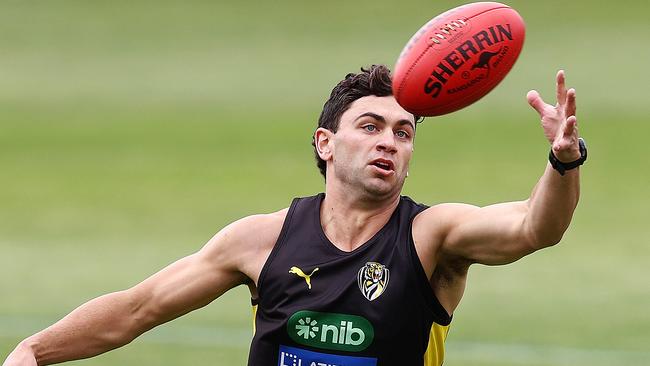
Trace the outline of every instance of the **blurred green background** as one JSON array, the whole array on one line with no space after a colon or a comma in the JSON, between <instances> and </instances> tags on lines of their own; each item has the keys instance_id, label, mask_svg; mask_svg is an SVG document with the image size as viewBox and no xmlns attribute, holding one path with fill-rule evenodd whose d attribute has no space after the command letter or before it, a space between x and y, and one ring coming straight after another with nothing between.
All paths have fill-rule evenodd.
<instances>
[{"instance_id":1,"label":"blurred green background","mask_svg":"<svg viewBox=\"0 0 650 366\"><path fill-rule=\"evenodd\" d=\"M374 62L392 65L409 37L432 16L462 3L449 1L317 1L239 2L207 1L4 1L0 3L0 360L23 338L55 321L80 304L103 293L127 288L169 263L196 250L225 224L249 214L274 211L287 206L292 197L321 192L323 183L313 161L310 141L320 109L333 86L347 73ZM548 144L524 96L533 87L549 100L554 98L554 76L557 68L566 68L569 85L577 88L580 130L588 142L590 158L583 170L582 198L573 223L560 245L503 267L472 267L465 297L456 313L448 341L447 365L650 365L650 231L648 224L650 174L648 170L650 30L647 1L604 2L510 1L527 22L527 41L518 63L500 86L475 105L448 116L428 120L420 126L406 194L424 203L456 201L481 205L526 198L545 166ZM160 327L124 348L77 364L90 365L244 365L251 336L251 321L247 290L241 286L199 311Z\"/></svg>"}]
</instances>

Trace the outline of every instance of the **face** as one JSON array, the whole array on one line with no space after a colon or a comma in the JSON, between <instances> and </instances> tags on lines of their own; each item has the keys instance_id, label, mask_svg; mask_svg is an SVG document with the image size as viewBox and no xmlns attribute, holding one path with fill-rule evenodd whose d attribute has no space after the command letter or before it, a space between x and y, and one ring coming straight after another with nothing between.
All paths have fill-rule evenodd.
<instances>
[{"instance_id":1,"label":"face","mask_svg":"<svg viewBox=\"0 0 650 366\"><path fill-rule=\"evenodd\" d=\"M327 184L342 184L344 189L358 191L369 197L383 199L399 194L407 174L410 159L412 155L415 130L414 116L405 110L398 104L393 96L380 97L374 96L367 96L354 101L342 116L337 133L322 129L317 130L318 147L322 157L327 163Z\"/></svg>"}]
</instances>

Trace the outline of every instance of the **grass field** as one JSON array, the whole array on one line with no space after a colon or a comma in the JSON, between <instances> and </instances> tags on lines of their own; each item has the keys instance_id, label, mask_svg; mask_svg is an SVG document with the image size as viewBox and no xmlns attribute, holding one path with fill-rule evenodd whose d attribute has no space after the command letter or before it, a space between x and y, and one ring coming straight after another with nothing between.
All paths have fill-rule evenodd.
<instances>
[{"instance_id":1,"label":"grass field","mask_svg":"<svg viewBox=\"0 0 650 366\"><path fill-rule=\"evenodd\" d=\"M406 40L430 17L460 3L415 1L404 4L377 1L264 3L195 1L159 2L6 1L0 3L0 297L0 360L19 340L48 325L88 299L132 285L175 259L193 252L225 224L250 214L286 208L292 197L320 192L324 186L314 164L310 140L320 109L332 86L345 74L369 63L392 63ZM650 365L650 230L647 225L650 196L648 96L650 53L646 51L650 25L646 19L650 6L640 1L595 6L589 1L512 2L528 23L527 45L512 73L495 91L471 108L421 124L405 194L428 204L451 201L485 204L526 198L544 168L548 146L524 97L527 90L537 88L550 99L553 95L553 74L562 66L578 92L580 131L588 142L590 158L583 170L582 198L572 226L561 244L505 267L472 267L465 297L456 313L449 339L447 366ZM245 365L252 327L247 290L239 287L205 308L152 331L123 349L77 363L81 365Z\"/></svg>"}]
</instances>

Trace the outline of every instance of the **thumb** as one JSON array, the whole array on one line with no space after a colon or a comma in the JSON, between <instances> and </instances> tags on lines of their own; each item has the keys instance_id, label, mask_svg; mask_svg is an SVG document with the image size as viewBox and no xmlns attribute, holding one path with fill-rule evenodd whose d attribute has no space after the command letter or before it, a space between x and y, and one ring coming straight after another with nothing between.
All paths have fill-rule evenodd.
<instances>
[{"instance_id":1,"label":"thumb","mask_svg":"<svg viewBox=\"0 0 650 366\"><path fill-rule=\"evenodd\" d=\"M545 103L538 92L536 90L532 90L528 92L526 97L528 102L530 106L534 109L542 116L545 104Z\"/></svg>"}]
</instances>

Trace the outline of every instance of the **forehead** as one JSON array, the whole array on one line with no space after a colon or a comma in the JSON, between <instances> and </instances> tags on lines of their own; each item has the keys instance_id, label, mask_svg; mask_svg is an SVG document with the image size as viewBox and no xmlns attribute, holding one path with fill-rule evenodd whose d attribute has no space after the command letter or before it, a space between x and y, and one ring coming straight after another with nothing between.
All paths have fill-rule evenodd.
<instances>
[{"instance_id":1,"label":"forehead","mask_svg":"<svg viewBox=\"0 0 650 366\"><path fill-rule=\"evenodd\" d=\"M372 95L360 98L351 103L348 109L343 114L341 118L341 123L349 123L355 120L356 118L364 113L370 112L381 116L388 121L408 120L415 123L413 114L410 113L403 109L397 102L393 96L388 96L380 97Z\"/></svg>"}]
</instances>

